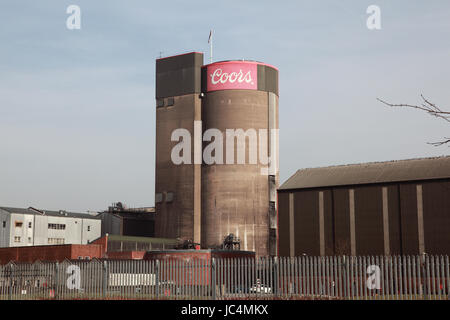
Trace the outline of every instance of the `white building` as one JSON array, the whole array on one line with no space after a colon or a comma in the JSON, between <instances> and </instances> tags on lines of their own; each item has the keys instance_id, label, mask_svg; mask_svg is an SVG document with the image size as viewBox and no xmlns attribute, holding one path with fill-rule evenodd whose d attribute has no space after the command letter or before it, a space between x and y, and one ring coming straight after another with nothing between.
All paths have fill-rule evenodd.
<instances>
[{"instance_id":1,"label":"white building","mask_svg":"<svg viewBox=\"0 0 450 320\"><path fill-rule=\"evenodd\" d=\"M97 217L86 214L66 212L67 211L53 211L39 210L31 207L27 209L16 208L0 207L0 247L13 247L64 244L86 244L100 237L101 235L101 220Z\"/></svg>"}]
</instances>

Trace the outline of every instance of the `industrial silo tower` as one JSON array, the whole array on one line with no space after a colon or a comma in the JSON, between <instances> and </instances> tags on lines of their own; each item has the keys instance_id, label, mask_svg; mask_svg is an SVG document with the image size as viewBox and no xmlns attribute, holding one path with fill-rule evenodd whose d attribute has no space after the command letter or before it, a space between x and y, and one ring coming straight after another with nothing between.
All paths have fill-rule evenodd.
<instances>
[{"instance_id":1,"label":"industrial silo tower","mask_svg":"<svg viewBox=\"0 0 450 320\"><path fill-rule=\"evenodd\" d=\"M219 247L227 235L232 234L240 240L240 250L255 251L258 256L275 255L277 234L276 193L278 181L278 70L274 67L260 62L239 60L217 62L206 65L199 64L200 53L191 53L157 60L157 136L156 165L156 235L163 237L185 237L201 244L202 248ZM192 163L172 164L170 153L179 141L172 141L172 131L180 125L192 134ZM171 87L170 96L161 89L162 83ZM200 163L198 153L199 149L201 153Z\"/></svg>"}]
</instances>

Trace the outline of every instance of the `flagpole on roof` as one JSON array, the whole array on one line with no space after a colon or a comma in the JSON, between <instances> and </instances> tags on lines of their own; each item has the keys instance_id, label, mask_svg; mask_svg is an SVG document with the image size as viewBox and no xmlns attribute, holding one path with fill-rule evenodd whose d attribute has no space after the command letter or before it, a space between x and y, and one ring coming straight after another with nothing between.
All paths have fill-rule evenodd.
<instances>
[{"instance_id":1,"label":"flagpole on roof","mask_svg":"<svg viewBox=\"0 0 450 320\"><path fill-rule=\"evenodd\" d=\"M213 38L212 40L213 35L213 31L211 28L210 32L208 42L210 45L210 63L212 63L213 57Z\"/></svg>"}]
</instances>

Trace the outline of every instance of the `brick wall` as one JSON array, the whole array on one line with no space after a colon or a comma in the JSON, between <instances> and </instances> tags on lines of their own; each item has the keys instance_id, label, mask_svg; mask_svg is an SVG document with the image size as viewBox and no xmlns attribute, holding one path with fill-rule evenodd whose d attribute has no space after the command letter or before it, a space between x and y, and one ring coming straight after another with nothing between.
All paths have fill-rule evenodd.
<instances>
[{"instance_id":1,"label":"brick wall","mask_svg":"<svg viewBox=\"0 0 450 320\"><path fill-rule=\"evenodd\" d=\"M106 235L90 243L93 244L104 246L103 247L103 252L107 252L108 246L107 247L108 241L108 235Z\"/></svg>"},{"instance_id":2,"label":"brick wall","mask_svg":"<svg viewBox=\"0 0 450 320\"><path fill-rule=\"evenodd\" d=\"M66 259L78 259L78 257L88 258L103 258L104 256L103 246L99 245L72 245L39 246L4 248L0 248L0 264L6 264L11 261L18 262L32 263L36 261L63 261Z\"/></svg>"},{"instance_id":3,"label":"brick wall","mask_svg":"<svg viewBox=\"0 0 450 320\"><path fill-rule=\"evenodd\" d=\"M125 251L123 252L110 252L106 254L106 258L111 259L125 259L142 260L146 252L147 251Z\"/></svg>"}]
</instances>

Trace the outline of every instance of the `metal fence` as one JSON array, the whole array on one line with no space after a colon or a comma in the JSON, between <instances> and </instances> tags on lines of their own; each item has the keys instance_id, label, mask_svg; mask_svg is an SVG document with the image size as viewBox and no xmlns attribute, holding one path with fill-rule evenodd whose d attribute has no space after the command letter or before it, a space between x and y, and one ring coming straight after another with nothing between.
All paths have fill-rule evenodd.
<instances>
[{"instance_id":1,"label":"metal fence","mask_svg":"<svg viewBox=\"0 0 450 320\"><path fill-rule=\"evenodd\" d=\"M320 257L301 256L292 258L235 258L181 261L169 260L158 261L130 260L117 260L65 261L61 263L7 264L0 267L0 299L18 300L33 299L390 299L448 299L450 285L449 262L448 256L408 256L370 257L364 256L350 257L346 256Z\"/></svg>"}]
</instances>

